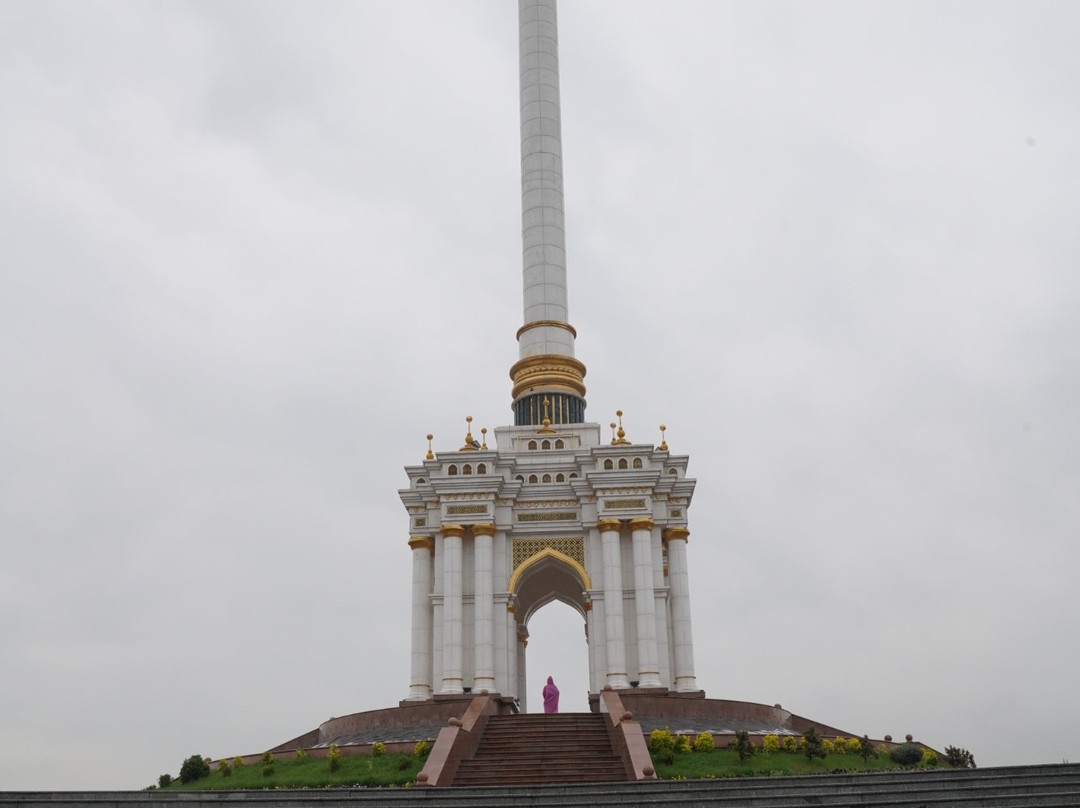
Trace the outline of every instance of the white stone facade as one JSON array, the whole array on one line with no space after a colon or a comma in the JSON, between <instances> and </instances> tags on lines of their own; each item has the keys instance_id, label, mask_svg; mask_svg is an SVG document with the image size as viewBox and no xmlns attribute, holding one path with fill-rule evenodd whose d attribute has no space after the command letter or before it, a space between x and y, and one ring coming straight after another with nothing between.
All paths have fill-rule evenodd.
<instances>
[{"instance_id":1,"label":"white stone facade","mask_svg":"<svg viewBox=\"0 0 1080 808\"><path fill-rule=\"evenodd\" d=\"M412 614L412 668L408 700L426 700L438 694L487 691L515 697L526 710L525 661L529 618L553 599L568 604L582 616L588 640L589 690L597 694L607 683L618 689L636 686L684 692L698 691L694 670L686 551L688 510L696 482L686 477L688 458L648 444L604 443L598 424L573 424L557 427L513 426L496 429L497 449L440 452L419 465L405 468L411 485L399 492L410 518L410 544L413 553Z\"/></svg>"}]
</instances>

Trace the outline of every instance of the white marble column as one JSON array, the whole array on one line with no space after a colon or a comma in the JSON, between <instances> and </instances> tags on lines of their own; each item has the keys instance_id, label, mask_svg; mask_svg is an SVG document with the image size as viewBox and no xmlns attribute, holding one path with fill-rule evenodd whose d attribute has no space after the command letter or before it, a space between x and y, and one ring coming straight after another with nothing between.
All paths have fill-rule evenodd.
<instances>
[{"instance_id":1,"label":"white marble column","mask_svg":"<svg viewBox=\"0 0 1080 808\"><path fill-rule=\"evenodd\" d=\"M472 526L474 561L474 672L472 693L496 692L495 675L495 654L493 584L494 573L493 564L493 539L496 529L494 524L482 524Z\"/></svg>"},{"instance_id":2,"label":"white marble column","mask_svg":"<svg viewBox=\"0 0 1080 808\"><path fill-rule=\"evenodd\" d=\"M508 668L507 679L507 695L515 698L519 697L518 680L518 639L516 609L512 604L507 608L506 620L507 664Z\"/></svg>"},{"instance_id":3,"label":"white marble column","mask_svg":"<svg viewBox=\"0 0 1080 808\"><path fill-rule=\"evenodd\" d=\"M441 694L463 694L462 653L463 585L462 578L462 547L465 529L461 525L451 524L441 526L443 550L443 670Z\"/></svg>"},{"instance_id":4,"label":"white marble column","mask_svg":"<svg viewBox=\"0 0 1080 808\"><path fill-rule=\"evenodd\" d=\"M518 699L520 711L524 713L528 711L527 675L526 656L526 651L528 640L528 634L527 629L523 626L519 626L517 630L517 644L516 642L517 653Z\"/></svg>"},{"instance_id":5,"label":"white marble column","mask_svg":"<svg viewBox=\"0 0 1080 808\"><path fill-rule=\"evenodd\" d=\"M667 544L674 652L674 689L679 692L693 692L698 690L694 668L686 546L689 535L689 530L680 526L664 529L663 537Z\"/></svg>"},{"instance_id":6,"label":"white marble column","mask_svg":"<svg viewBox=\"0 0 1080 808\"><path fill-rule=\"evenodd\" d=\"M607 666L606 683L617 689L630 688L626 669L625 642L625 629L623 621L623 589L620 540L621 522L615 519L605 519L598 522L597 527L601 534L603 565L604 604Z\"/></svg>"},{"instance_id":7,"label":"white marble column","mask_svg":"<svg viewBox=\"0 0 1080 808\"><path fill-rule=\"evenodd\" d=\"M635 607L637 634L638 687L662 687L657 644L651 544L653 525L652 518L631 519L629 526L631 532L634 567Z\"/></svg>"},{"instance_id":8,"label":"white marble column","mask_svg":"<svg viewBox=\"0 0 1080 808\"><path fill-rule=\"evenodd\" d=\"M433 540L428 537L410 537L409 544L413 552L412 581L411 669L409 701L429 700L432 695L432 659L431 654L432 608L431 597Z\"/></svg>"}]
</instances>

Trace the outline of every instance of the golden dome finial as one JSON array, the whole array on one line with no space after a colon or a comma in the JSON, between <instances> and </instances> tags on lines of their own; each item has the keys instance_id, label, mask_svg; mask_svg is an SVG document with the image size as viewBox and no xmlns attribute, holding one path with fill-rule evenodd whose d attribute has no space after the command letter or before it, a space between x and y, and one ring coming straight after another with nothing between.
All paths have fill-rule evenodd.
<instances>
[{"instance_id":1,"label":"golden dome finial","mask_svg":"<svg viewBox=\"0 0 1080 808\"><path fill-rule=\"evenodd\" d=\"M487 430L486 426L481 428L482 439L482 443L481 450L488 450L488 447L486 443L486 436Z\"/></svg>"},{"instance_id":2,"label":"golden dome finial","mask_svg":"<svg viewBox=\"0 0 1080 808\"><path fill-rule=\"evenodd\" d=\"M610 427L612 431L612 435L611 444L614 445L616 444L616 435L615 433L617 425L614 421L610 423Z\"/></svg>"},{"instance_id":3,"label":"golden dome finial","mask_svg":"<svg viewBox=\"0 0 1080 808\"><path fill-rule=\"evenodd\" d=\"M474 451L480 447L473 437L471 431L471 423L473 419L471 415L467 415L465 420L467 424L467 432L463 446L458 451Z\"/></svg>"},{"instance_id":4,"label":"golden dome finial","mask_svg":"<svg viewBox=\"0 0 1080 808\"><path fill-rule=\"evenodd\" d=\"M432 450L432 446L433 434L429 433L426 435L428 442L428 450L426 456L426 460L432 460L436 458Z\"/></svg>"},{"instance_id":5,"label":"golden dome finial","mask_svg":"<svg viewBox=\"0 0 1080 808\"><path fill-rule=\"evenodd\" d=\"M616 445L623 445L631 443L626 438L625 430L623 429L622 422L623 410L617 410L616 413L618 420L617 440L612 442Z\"/></svg>"},{"instance_id":6,"label":"golden dome finial","mask_svg":"<svg viewBox=\"0 0 1080 808\"><path fill-rule=\"evenodd\" d=\"M660 423L659 428L661 432L662 442L658 448L662 451L668 451L668 446L666 442L666 434L665 436L666 426Z\"/></svg>"}]
</instances>

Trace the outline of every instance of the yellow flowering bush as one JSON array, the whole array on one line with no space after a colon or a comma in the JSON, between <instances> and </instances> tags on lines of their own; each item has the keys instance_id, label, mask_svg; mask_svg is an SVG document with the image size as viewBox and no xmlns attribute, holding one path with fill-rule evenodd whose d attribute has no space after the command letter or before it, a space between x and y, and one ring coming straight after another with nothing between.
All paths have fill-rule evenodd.
<instances>
[{"instance_id":1,"label":"yellow flowering bush","mask_svg":"<svg viewBox=\"0 0 1080 808\"><path fill-rule=\"evenodd\" d=\"M783 738L782 745L783 751L789 753L796 753L799 747L797 739L794 736L788 735Z\"/></svg>"},{"instance_id":2,"label":"yellow flowering bush","mask_svg":"<svg viewBox=\"0 0 1080 808\"><path fill-rule=\"evenodd\" d=\"M341 762L341 750L336 744L332 744L329 748L327 757L330 772L336 772L340 768Z\"/></svg>"},{"instance_id":3,"label":"yellow flowering bush","mask_svg":"<svg viewBox=\"0 0 1080 808\"><path fill-rule=\"evenodd\" d=\"M716 745L713 736L707 732L702 732L696 737L693 745L695 751L702 752L712 751Z\"/></svg>"},{"instance_id":4,"label":"yellow flowering bush","mask_svg":"<svg viewBox=\"0 0 1080 808\"><path fill-rule=\"evenodd\" d=\"M371 754L376 757L384 755L386 752L386 747L384 743L376 741L371 746Z\"/></svg>"},{"instance_id":5,"label":"yellow flowering bush","mask_svg":"<svg viewBox=\"0 0 1080 808\"><path fill-rule=\"evenodd\" d=\"M766 754L770 754L778 752L780 749L780 741L778 735L773 734L763 736L762 750Z\"/></svg>"}]
</instances>

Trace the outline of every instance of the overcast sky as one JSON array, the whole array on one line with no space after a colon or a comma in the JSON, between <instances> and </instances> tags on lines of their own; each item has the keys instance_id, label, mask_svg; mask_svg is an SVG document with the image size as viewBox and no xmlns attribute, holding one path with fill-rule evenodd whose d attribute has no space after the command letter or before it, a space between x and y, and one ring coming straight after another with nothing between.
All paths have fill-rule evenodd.
<instances>
[{"instance_id":1,"label":"overcast sky","mask_svg":"<svg viewBox=\"0 0 1080 808\"><path fill-rule=\"evenodd\" d=\"M410 572L402 467L422 460L429 430L442 451L460 446L466 413L490 429L511 421L509 377L522 313L516 5L508 1L0 2L0 789L142 788L192 754L257 753L342 714L394 705L408 693ZM1067 1L563 1L560 18L570 315L588 373L588 419L606 424L620 407L630 440L657 443L659 422L699 483L689 516L696 673L708 696L771 703L852 732L968 747L980 765L1080 761L1080 610L1076 597L1080 518L1080 6ZM563 709L583 709L587 656L577 615L555 603L532 620L529 671L534 706L547 673L563 686Z\"/></svg>"}]
</instances>

